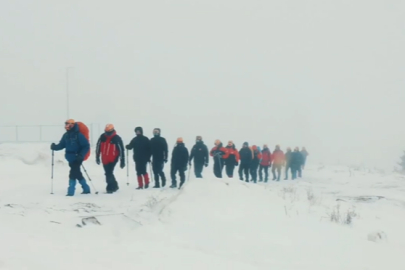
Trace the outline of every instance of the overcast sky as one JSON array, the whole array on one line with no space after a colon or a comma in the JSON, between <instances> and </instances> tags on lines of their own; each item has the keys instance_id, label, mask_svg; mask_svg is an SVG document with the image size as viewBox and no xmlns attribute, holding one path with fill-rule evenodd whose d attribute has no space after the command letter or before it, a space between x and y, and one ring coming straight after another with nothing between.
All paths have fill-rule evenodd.
<instances>
[{"instance_id":1,"label":"overcast sky","mask_svg":"<svg viewBox=\"0 0 405 270\"><path fill-rule=\"evenodd\" d=\"M306 1L302 0L283 1L245 0L102 1L86 0L57 1L53 0L19 1L2 0L0 4L0 99L0 125L31 124L61 124L54 141L58 141L67 117L66 100L66 67L75 67L69 70L70 117L88 123L114 123L117 130L127 142L134 135L133 131L136 126L142 126L150 137L154 128L159 126L172 147L177 137L182 136L190 149L197 135L201 135L208 146L212 148L215 138L226 142L231 139L240 147L244 141L260 145L267 142L272 150L277 143L284 149L288 146L306 146L311 155L309 161L314 162L353 164L365 164L392 169L405 147L405 0ZM35 131L21 135L36 136Z\"/></svg>"}]
</instances>

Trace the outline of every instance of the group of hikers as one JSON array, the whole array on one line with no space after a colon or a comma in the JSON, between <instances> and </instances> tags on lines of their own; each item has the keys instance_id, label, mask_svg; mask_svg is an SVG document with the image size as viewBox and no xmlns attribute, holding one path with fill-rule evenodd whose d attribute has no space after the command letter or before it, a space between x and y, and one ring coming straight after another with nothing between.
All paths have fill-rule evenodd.
<instances>
[{"instance_id":1,"label":"group of hikers","mask_svg":"<svg viewBox=\"0 0 405 270\"><path fill-rule=\"evenodd\" d=\"M272 153L266 144L261 148L255 145L249 146L248 142L243 143L243 147L238 151L231 140L225 147L220 140L216 140L213 148L209 151L201 136L197 136L195 144L189 152L182 138L178 138L171 154L170 166L171 188L177 188L176 174L180 174L179 190L186 181L185 171L193 164L196 178L202 178L203 168L209 166L209 157L213 157L214 167L213 165L214 175L218 178L222 178L223 168L229 178L233 178L235 167L239 166L238 172L240 180L248 182L269 182L269 168L272 168L273 181L280 181L282 169L285 166L285 176L284 180L288 180L288 174L291 169L292 180L302 176L302 171L305 165L308 153L303 146L301 152L297 146L293 151L288 147L285 154L277 144ZM166 187L166 177L163 169L169 158L168 144L165 138L161 136L161 130L157 128L153 129L153 139L144 136L142 127L135 127L136 136L124 147L123 140L116 132L113 124L107 124L103 133L99 138L96 145L95 158L98 165L102 164L105 172L106 182L106 192L111 194L119 189L118 183L114 175L114 169L119 161L121 169L125 167L125 150L133 150L133 159L135 163L138 185L137 189L148 189L150 182L150 178L146 168L149 162L152 167L154 178L154 188ZM90 144L88 138L83 130L83 123L70 119L65 122L66 131L58 144L52 143L51 150L56 151L65 149L65 157L70 166L68 191L66 196L74 196L77 180L81 185L83 190L82 194L90 194L90 188L81 172L82 163L90 156Z\"/></svg>"}]
</instances>

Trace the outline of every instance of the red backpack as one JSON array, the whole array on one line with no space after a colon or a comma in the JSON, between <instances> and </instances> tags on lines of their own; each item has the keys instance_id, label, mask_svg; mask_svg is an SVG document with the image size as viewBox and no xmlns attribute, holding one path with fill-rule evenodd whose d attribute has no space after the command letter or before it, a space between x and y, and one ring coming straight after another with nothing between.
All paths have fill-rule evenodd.
<instances>
[{"instance_id":1,"label":"red backpack","mask_svg":"<svg viewBox=\"0 0 405 270\"><path fill-rule=\"evenodd\" d=\"M88 141L90 145L90 138L89 133L90 133L89 129L84 123L80 122L76 122L78 126L79 130L80 133L84 135L84 136ZM84 161L88 159L90 155L90 148L88 152L85 156L84 159Z\"/></svg>"}]
</instances>

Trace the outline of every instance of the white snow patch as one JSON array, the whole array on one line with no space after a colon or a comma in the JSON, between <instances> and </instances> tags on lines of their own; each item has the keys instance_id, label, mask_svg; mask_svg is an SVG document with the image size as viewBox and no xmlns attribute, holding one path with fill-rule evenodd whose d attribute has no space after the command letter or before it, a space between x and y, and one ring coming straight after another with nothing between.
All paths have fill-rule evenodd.
<instances>
[{"instance_id":1,"label":"white snow patch","mask_svg":"<svg viewBox=\"0 0 405 270\"><path fill-rule=\"evenodd\" d=\"M235 269L298 269L303 270L332 269L404 269L405 235L403 228L405 217L405 180L397 175L391 175L360 169L349 172L348 168L337 166L309 167L305 170L303 179L255 184L242 182L237 179L214 179L210 169L204 171L204 179L191 178L181 190L165 188L135 191L136 179L133 163L130 159L130 186L126 185L126 169L115 169L120 188L116 194L103 194L105 185L103 168L95 164L92 157L84 164L100 194L82 195L78 184L75 197L65 197L68 181L68 167L61 152L55 152L54 192L51 196L51 152L48 145L21 144L0 144L0 169L2 173L0 195L0 255L0 269L61 269ZM166 174L169 179L169 166L166 166Z\"/></svg>"}]
</instances>

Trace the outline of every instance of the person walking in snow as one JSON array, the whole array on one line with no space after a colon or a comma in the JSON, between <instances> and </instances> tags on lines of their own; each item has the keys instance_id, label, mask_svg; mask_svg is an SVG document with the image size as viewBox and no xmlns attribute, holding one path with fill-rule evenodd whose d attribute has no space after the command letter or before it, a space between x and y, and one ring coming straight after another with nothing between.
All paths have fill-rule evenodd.
<instances>
[{"instance_id":1,"label":"person walking in snow","mask_svg":"<svg viewBox=\"0 0 405 270\"><path fill-rule=\"evenodd\" d=\"M106 193L111 194L119 189L118 183L114 175L114 168L120 159L120 167L122 170L125 166L125 158L123 142L120 136L116 132L113 124L107 124L105 128L105 132L101 135L97 142L96 147L96 162L99 166L102 162L105 173L107 186L106 187ZM100 154L101 156L101 162L100 159Z\"/></svg>"},{"instance_id":2,"label":"person walking in snow","mask_svg":"<svg viewBox=\"0 0 405 270\"><path fill-rule=\"evenodd\" d=\"M287 147L287 149L285 155L285 179L283 180L288 180L289 176L288 177L288 173L291 168L290 164L291 162L291 156L292 152L290 147Z\"/></svg>"},{"instance_id":3,"label":"person walking in snow","mask_svg":"<svg viewBox=\"0 0 405 270\"><path fill-rule=\"evenodd\" d=\"M234 144L233 141L229 141L227 146L226 147L227 150L229 155L228 154L228 158L225 159L226 173L229 178L233 178L233 175L235 167L239 165L239 161L240 157L239 158L239 153L236 149Z\"/></svg>"},{"instance_id":4,"label":"person walking in snow","mask_svg":"<svg viewBox=\"0 0 405 270\"><path fill-rule=\"evenodd\" d=\"M65 149L65 157L69 164L70 169L69 176L69 185L66 196L74 196L75 192L76 181L79 182L83 190L82 194L90 194L90 188L82 174L81 170L81 166L85 156L90 150L90 146L89 142L84 135L79 132L79 125L72 119L70 119L65 122L65 129L66 131L58 144L52 143L50 147L52 150L57 151Z\"/></svg>"},{"instance_id":5,"label":"person walking in snow","mask_svg":"<svg viewBox=\"0 0 405 270\"><path fill-rule=\"evenodd\" d=\"M266 143L263 147L262 154L262 159L260 164L259 175L259 181L262 182L263 180L263 170L265 175L264 179L264 182L268 182L268 171L271 166L271 152L269 149L267 144Z\"/></svg>"},{"instance_id":6,"label":"person walking in snow","mask_svg":"<svg viewBox=\"0 0 405 270\"><path fill-rule=\"evenodd\" d=\"M143 188L147 189L149 186L149 176L147 172L147 164L150 160L151 156L150 141L147 137L143 135L143 131L142 127L136 127L135 130L136 135L126 147L127 150L133 150L133 159L135 163L136 170L138 183L138 190Z\"/></svg>"},{"instance_id":7,"label":"person walking in snow","mask_svg":"<svg viewBox=\"0 0 405 270\"><path fill-rule=\"evenodd\" d=\"M187 170L187 166L189 158L189 154L188 150L185 146L183 139L184 138L178 138L176 142L176 146L174 148L172 152L171 165L171 174L172 184L169 188L177 188L176 174L179 173L180 177L180 184L179 189L181 188L185 181L185 171Z\"/></svg>"},{"instance_id":8,"label":"person walking in snow","mask_svg":"<svg viewBox=\"0 0 405 270\"><path fill-rule=\"evenodd\" d=\"M281 175L281 169L285 162L285 156L283 151L281 150L279 145L276 145L276 147L272 155L273 165L272 167L273 181L275 180L280 181ZM276 170L277 172L277 177L276 174Z\"/></svg>"},{"instance_id":9,"label":"person walking in snow","mask_svg":"<svg viewBox=\"0 0 405 270\"><path fill-rule=\"evenodd\" d=\"M245 177L245 181L248 182L249 182L250 167L253 159L253 153L249 146L248 142L244 142L243 145L243 146L239 151L240 160L239 171L238 170L240 179L242 181L244 180L243 175L244 173Z\"/></svg>"},{"instance_id":10,"label":"person walking in snow","mask_svg":"<svg viewBox=\"0 0 405 270\"><path fill-rule=\"evenodd\" d=\"M158 128L154 128L153 133L154 137L150 139L152 157L153 161L152 160L152 165L154 176L155 184L154 188L160 188L159 177L162 181L162 187L166 186L166 179L165 175L163 171L164 165L168 160L168 146L167 142L165 138L161 137L161 130Z\"/></svg>"},{"instance_id":11,"label":"person walking in snow","mask_svg":"<svg viewBox=\"0 0 405 270\"><path fill-rule=\"evenodd\" d=\"M306 160L309 154L305 147L302 147L301 153L303 157L303 161L302 170L305 168Z\"/></svg>"},{"instance_id":12,"label":"person walking in snow","mask_svg":"<svg viewBox=\"0 0 405 270\"><path fill-rule=\"evenodd\" d=\"M202 178L202 173L204 165L206 168L209 164L209 152L207 147L204 143L201 135L196 137L196 142L191 151L191 153L189 159L189 164L191 167L191 163L194 159L194 171L196 178Z\"/></svg>"},{"instance_id":13,"label":"person walking in snow","mask_svg":"<svg viewBox=\"0 0 405 270\"><path fill-rule=\"evenodd\" d=\"M303 157L298 147L295 147L294 152L292 152L290 161L290 165L292 173L292 178L294 181L297 177L297 173L300 169L303 163Z\"/></svg>"},{"instance_id":14,"label":"person walking in snow","mask_svg":"<svg viewBox=\"0 0 405 270\"><path fill-rule=\"evenodd\" d=\"M250 173L252 177L252 181L257 184L257 180L258 168L262 158L262 156L260 148L255 145L253 145L252 148L253 155L253 159L251 163L250 169Z\"/></svg>"},{"instance_id":15,"label":"person walking in snow","mask_svg":"<svg viewBox=\"0 0 405 270\"><path fill-rule=\"evenodd\" d=\"M214 175L218 178L222 178L222 173L224 165L224 159L228 159L229 154L226 148L224 148L222 142L219 140L215 140L215 145L210 152L210 156L212 156L214 161Z\"/></svg>"}]
</instances>

